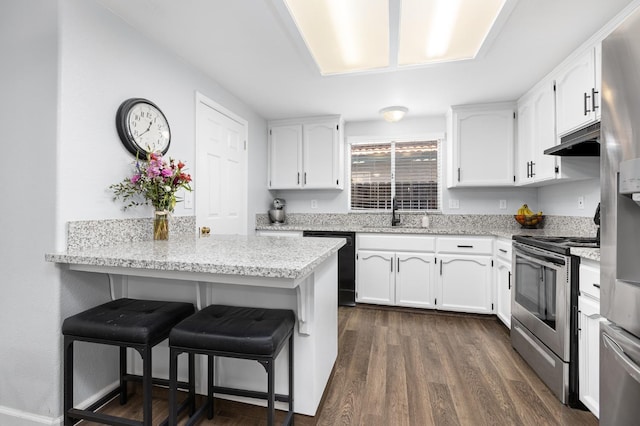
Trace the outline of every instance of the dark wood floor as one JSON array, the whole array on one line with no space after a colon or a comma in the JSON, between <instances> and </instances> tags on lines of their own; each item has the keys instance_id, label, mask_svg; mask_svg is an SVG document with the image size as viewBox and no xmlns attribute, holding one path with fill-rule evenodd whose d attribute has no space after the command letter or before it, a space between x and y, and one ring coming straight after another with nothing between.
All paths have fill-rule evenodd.
<instances>
[{"instance_id":1,"label":"dark wood floor","mask_svg":"<svg viewBox=\"0 0 640 426\"><path fill-rule=\"evenodd\" d=\"M571 409L562 405L511 347L507 329L493 317L448 314L425 311L361 307L339 309L339 355L319 412L313 417L296 415L296 425L593 425L599 424L590 412ZM213 421L203 419L199 425L266 425L264 408L226 401L216 400L217 411ZM141 418L139 392L123 408L114 401L104 410L112 414ZM154 416L158 424L167 414L166 394L160 389L154 401Z\"/></svg>"}]
</instances>

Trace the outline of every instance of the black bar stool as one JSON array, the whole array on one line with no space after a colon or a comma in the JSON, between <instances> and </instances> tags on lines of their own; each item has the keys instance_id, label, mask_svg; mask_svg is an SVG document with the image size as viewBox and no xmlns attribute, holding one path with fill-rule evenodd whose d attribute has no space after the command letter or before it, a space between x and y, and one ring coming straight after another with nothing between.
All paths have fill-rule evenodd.
<instances>
[{"instance_id":1,"label":"black bar stool","mask_svg":"<svg viewBox=\"0 0 640 426\"><path fill-rule=\"evenodd\" d=\"M64 337L64 425L69 426L80 420L85 420L112 425L137 425L152 426L152 384L169 385L169 380L152 378L152 347L166 339L173 326L194 313L195 309L191 303L155 301L122 298L98 306L64 319L62 330ZM76 340L120 347L120 386L85 409L73 408L73 370L74 352L73 347ZM127 381L141 381L143 389L143 422L94 412L100 407L119 394L121 405L127 402ZM139 352L143 361L143 376L127 374L126 348L133 348ZM189 383L181 382L177 384L180 388L189 390L189 398L180 406L180 411L190 404L191 412L195 410L195 390L193 365L194 356L189 357Z\"/></svg>"},{"instance_id":2,"label":"black bar stool","mask_svg":"<svg viewBox=\"0 0 640 426\"><path fill-rule=\"evenodd\" d=\"M213 393L264 399L268 401L268 425L273 425L275 416L275 401L288 402L288 411L284 424L292 425L294 420L293 403L293 378L294 354L293 333L295 322L295 316L292 310L252 308L217 305L210 305L175 326L169 336L170 359L169 426L177 425L178 408L176 404L177 374L178 356L182 353L208 355L208 367L207 400L186 422L190 425L206 411L209 419L214 418ZM214 386L214 356L255 360L263 366L267 372L268 392L261 392ZM289 342L288 361L288 395L275 394L275 375L274 366L275 360L287 341Z\"/></svg>"}]
</instances>

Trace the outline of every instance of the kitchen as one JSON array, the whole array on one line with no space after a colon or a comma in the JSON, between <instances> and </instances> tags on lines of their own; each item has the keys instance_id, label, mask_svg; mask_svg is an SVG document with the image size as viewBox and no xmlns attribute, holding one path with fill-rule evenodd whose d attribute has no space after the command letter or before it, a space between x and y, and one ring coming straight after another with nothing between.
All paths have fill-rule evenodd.
<instances>
[{"instance_id":1,"label":"kitchen","mask_svg":"<svg viewBox=\"0 0 640 426\"><path fill-rule=\"evenodd\" d=\"M268 191L266 187L267 165L267 119L347 112L329 106L284 108L268 114L259 113L236 93L236 89L216 81L105 9L101 2L58 1L37 3L37 11L26 2L3 3L2 36L4 57L15 58L3 72L3 122L9 129L5 155L11 184L2 186L6 208L2 216L4 282L9 291L2 303L3 335L6 339L1 352L3 384L0 388L1 423L14 425L16 417L30 424L54 424L61 411L60 323L70 313L103 302L107 296L106 278L100 283L89 273L60 273L54 265L43 262L43 253L65 249L66 222L84 220L143 218L150 214L145 209L123 213L119 204L113 203L107 188L126 174L131 157L121 146L113 125L114 110L127 97L144 95L157 101L170 119L175 138L169 155L186 160L190 168L195 164L194 146L183 141L194 141L194 90L200 91L248 121L249 154L246 229L254 231L256 214L265 214L275 196L287 199L287 213L347 213L347 191ZM600 200L599 180L595 178L539 187L443 189L442 210L444 214L510 214L525 201L548 216L577 216L590 220ZM345 122L345 138L374 134L392 137L401 134L445 134L446 125L445 113L417 115L419 105L407 104L410 110L405 119L393 125L383 122L376 112L386 105L402 101L389 94L382 105L368 100L372 113L368 117L355 115ZM564 56L547 59L547 68L531 76L511 101L525 92L629 3L617 2L617 10L592 12L599 20L588 32L576 33ZM250 72L255 72L254 63L234 70L243 74L247 90L256 90ZM30 149L28 170L22 164L25 137ZM95 371L95 382L110 382L107 371ZM503 100L489 96L451 104ZM176 216L191 216L193 212L178 204ZM463 63L455 76L461 82L467 69ZM261 111L273 109L266 95ZM579 196L584 197L584 209L577 208ZM459 200L459 209L449 207L451 200ZM283 75L269 75L275 81L283 80ZM500 200L506 200L507 209L500 209ZM25 209L18 207L36 204L37 208ZM9 208L9 200L15 200L16 208ZM312 199L317 201L317 209L311 209ZM254 13L273 13L258 8ZM224 46L215 48L225 55ZM566 7L582 8L574 3ZM220 61L232 60L221 55ZM522 6L533 6L522 0Z\"/></svg>"}]
</instances>

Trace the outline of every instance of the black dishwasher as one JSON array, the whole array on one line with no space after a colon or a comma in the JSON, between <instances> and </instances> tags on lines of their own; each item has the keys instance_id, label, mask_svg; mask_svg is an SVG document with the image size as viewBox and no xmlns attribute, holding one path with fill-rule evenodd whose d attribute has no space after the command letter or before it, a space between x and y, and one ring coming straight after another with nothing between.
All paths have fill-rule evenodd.
<instances>
[{"instance_id":1,"label":"black dishwasher","mask_svg":"<svg viewBox=\"0 0 640 426\"><path fill-rule=\"evenodd\" d=\"M317 231L303 231L303 237L310 237L341 238L346 239L346 244L338 250L338 306L355 306L355 233L351 232Z\"/></svg>"}]
</instances>

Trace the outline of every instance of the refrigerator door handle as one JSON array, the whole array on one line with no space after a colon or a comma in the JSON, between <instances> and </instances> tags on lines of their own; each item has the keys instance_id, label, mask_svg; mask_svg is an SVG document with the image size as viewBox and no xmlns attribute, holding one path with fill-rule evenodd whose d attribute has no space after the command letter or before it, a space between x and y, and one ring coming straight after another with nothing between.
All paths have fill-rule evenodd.
<instances>
[{"instance_id":1,"label":"refrigerator door handle","mask_svg":"<svg viewBox=\"0 0 640 426\"><path fill-rule=\"evenodd\" d=\"M607 335L603 333L602 338L604 346L610 349L614 354L616 359L633 379L640 383L640 368L632 359L627 356L619 345L612 339Z\"/></svg>"}]
</instances>

